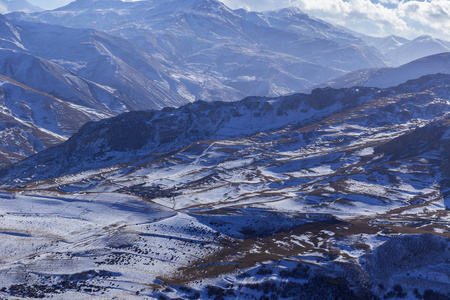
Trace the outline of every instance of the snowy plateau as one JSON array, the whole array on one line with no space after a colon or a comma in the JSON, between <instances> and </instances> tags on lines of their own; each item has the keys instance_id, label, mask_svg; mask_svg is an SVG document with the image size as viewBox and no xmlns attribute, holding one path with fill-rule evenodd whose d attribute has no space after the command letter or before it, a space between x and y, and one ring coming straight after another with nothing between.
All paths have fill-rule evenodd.
<instances>
[{"instance_id":1,"label":"snowy plateau","mask_svg":"<svg viewBox=\"0 0 450 300\"><path fill-rule=\"evenodd\" d=\"M405 299L450 300L450 43L426 35L410 40L395 36L378 38L361 35L323 21L294 8L262 12L232 10L216 0L78 0L53 11L26 11L17 8L0 19L0 299L325 299Z\"/></svg>"}]
</instances>

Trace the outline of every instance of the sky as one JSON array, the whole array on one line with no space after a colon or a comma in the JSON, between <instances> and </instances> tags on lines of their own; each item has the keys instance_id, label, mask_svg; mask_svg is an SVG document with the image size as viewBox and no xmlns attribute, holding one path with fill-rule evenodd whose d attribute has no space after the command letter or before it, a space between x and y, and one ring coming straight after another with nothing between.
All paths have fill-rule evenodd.
<instances>
[{"instance_id":1,"label":"sky","mask_svg":"<svg viewBox=\"0 0 450 300\"><path fill-rule=\"evenodd\" d=\"M335 24L341 25L353 30L370 35L378 36L397 35L408 38L414 38L423 34L427 34L450 41L450 0L220 0L232 8L244 8L248 10L273 10L290 6L294 6L316 17ZM67 4L72 0L27 0L31 3L47 9L55 8Z\"/></svg>"},{"instance_id":2,"label":"sky","mask_svg":"<svg viewBox=\"0 0 450 300\"><path fill-rule=\"evenodd\" d=\"M46 9L53 9L66 5L74 0L26 0L30 3L39 7Z\"/></svg>"},{"instance_id":3,"label":"sky","mask_svg":"<svg viewBox=\"0 0 450 300\"><path fill-rule=\"evenodd\" d=\"M278 8L289 6L295 6L308 13L316 17L335 24L341 25L356 31L371 35L379 36L396 35L402 36L408 38L414 38L423 34L427 34L450 41L450 0L340 0L222 0L226 5L233 8L242 7L248 10L262 10Z\"/></svg>"}]
</instances>

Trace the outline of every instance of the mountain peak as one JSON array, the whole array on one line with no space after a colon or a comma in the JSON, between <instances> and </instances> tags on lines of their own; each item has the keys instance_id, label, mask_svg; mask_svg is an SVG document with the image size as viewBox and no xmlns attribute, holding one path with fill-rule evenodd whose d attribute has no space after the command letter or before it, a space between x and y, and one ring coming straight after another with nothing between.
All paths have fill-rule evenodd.
<instances>
[{"instance_id":1,"label":"mountain peak","mask_svg":"<svg viewBox=\"0 0 450 300\"><path fill-rule=\"evenodd\" d=\"M76 11L95 7L96 8L114 8L118 6L120 7L128 5L132 5L138 3L145 2L149 2L147 1L133 1L111 0L77 0L67 4L67 5L57 9L56 10L66 11L67 10L71 10Z\"/></svg>"},{"instance_id":2,"label":"mountain peak","mask_svg":"<svg viewBox=\"0 0 450 300\"><path fill-rule=\"evenodd\" d=\"M281 14L289 16L302 15L304 15L304 12L297 7L291 6L292 7L288 7L277 10L278 13Z\"/></svg>"},{"instance_id":3,"label":"mountain peak","mask_svg":"<svg viewBox=\"0 0 450 300\"><path fill-rule=\"evenodd\" d=\"M182 10L184 9L200 11L211 12L211 13L224 10L231 10L227 7L221 2L217 0L173 0L171 1L167 1L169 5L173 7L174 11L178 10Z\"/></svg>"},{"instance_id":4,"label":"mountain peak","mask_svg":"<svg viewBox=\"0 0 450 300\"><path fill-rule=\"evenodd\" d=\"M425 34L427 35L422 35L414 39L413 41L420 42L437 41L430 35L429 35Z\"/></svg>"},{"instance_id":5,"label":"mountain peak","mask_svg":"<svg viewBox=\"0 0 450 300\"><path fill-rule=\"evenodd\" d=\"M136 1L130 0L77 0L57 10L61 10L78 11L88 9L99 9L122 8L132 8L138 5L144 5L144 7L159 7L160 13L161 11L168 12L174 12L183 10L191 10L213 12L221 11L225 9L229 10L222 2L215 0L140 0Z\"/></svg>"},{"instance_id":6,"label":"mountain peak","mask_svg":"<svg viewBox=\"0 0 450 300\"><path fill-rule=\"evenodd\" d=\"M393 35L391 35L386 38L393 41L399 41L399 39L402 39L400 37Z\"/></svg>"}]
</instances>

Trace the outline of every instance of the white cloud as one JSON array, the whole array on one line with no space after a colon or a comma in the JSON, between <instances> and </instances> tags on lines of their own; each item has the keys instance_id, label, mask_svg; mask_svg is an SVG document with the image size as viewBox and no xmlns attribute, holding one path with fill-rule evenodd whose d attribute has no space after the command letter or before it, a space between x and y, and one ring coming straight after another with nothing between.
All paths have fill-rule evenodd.
<instances>
[{"instance_id":1,"label":"white cloud","mask_svg":"<svg viewBox=\"0 0 450 300\"><path fill-rule=\"evenodd\" d=\"M345 26L351 29L368 34L380 36L394 34L411 38L427 33L445 39L450 40L450 0L415 0L411 1L405 0L313 0L281 0L277 1L269 0L223 0L224 3L232 8L243 7L249 10L261 10L276 9L288 6L295 6L312 15L330 22Z\"/></svg>"},{"instance_id":2,"label":"white cloud","mask_svg":"<svg viewBox=\"0 0 450 300\"><path fill-rule=\"evenodd\" d=\"M450 1L444 0L433 0L428 2L412 1L401 3L398 6L397 10L399 17L407 21L413 30L414 29L432 33L433 34L440 34L449 37L450 35Z\"/></svg>"}]
</instances>

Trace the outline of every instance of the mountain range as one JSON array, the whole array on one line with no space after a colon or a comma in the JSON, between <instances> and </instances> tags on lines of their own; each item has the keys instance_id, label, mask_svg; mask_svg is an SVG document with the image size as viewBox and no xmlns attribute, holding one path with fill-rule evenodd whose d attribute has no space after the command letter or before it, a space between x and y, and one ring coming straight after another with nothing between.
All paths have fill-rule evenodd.
<instances>
[{"instance_id":1,"label":"mountain range","mask_svg":"<svg viewBox=\"0 0 450 300\"><path fill-rule=\"evenodd\" d=\"M434 122L441 123L448 115L447 103L445 99L448 95L447 85L450 81L450 75L438 74L425 76L388 89L366 88L358 87L337 90L329 88L315 89L309 94L297 94L275 98L249 97L237 102L211 102L199 101L177 108L165 108L159 111L129 112L113 118L85 124L79 131L62 144L43 151L8 168L2 174L2 183L16 184L49 179L53 177L118 166L141 164L153 164L153 160L160 161L165 157L180 156L179 151L195 151L190 149L204 148L203 143L212 146L217 142L232 145L234 139L254 137L262 143L274 143L269 138L283 139L297 131L307 136L292 141L294 148L298 147L307 140L316 139L335 152L339 149L353 146L364 141L364 147L373 142L378 134L392 132L391 137L379 141L381 145L400 136L409 134L417 128L425 127ZM352 130L335 129L341 134L329 134L334 127L338 128L342 122L351 123L353 127L372 131L369 137L357 135L352 136ZM217 155L212 155L214 164L218 164ZM280 154L279 150L274 152L276 158ZM281 142L280 147L286 146Z\"/></svg>"},{"instance_id":2,"label":"mountain range","mask_svg":"<svg viewBox=\"0 0 450 300\"><path fill-rule=\"evenodd\" d=\"M373 69L368 69L351 72L347 74L333 79L315 87L325 87L325 86L337 88L359 86L385 88L396 86L409 80L415 79L430 74L436 74L440 73L445 74L450 74L450 52L446 52L421 58L398 67Z\"/></svg>"},{"instance_id":3,"label":"mountain range","mask_svg":"<svg viewBox=\"0 0 450 300\"><path fill-rule=\"evenodd\" d=\"M4 122L5 129L8 133L0 146L0 156L3 163L9 164L65 139L75 132L86 122L112 116L129 111L175 107L197 100L216 101L236 101L246 96L277 96L311 88L332 79L339 86L348 86L348 82L362 85L360 73L347 73L369 68L371 73L380 74L392 62L395 50L404 59L402 52L410 53L416 43L424 44L420 54L443 51L446 42L424 37L409 41L396 37L381 39L358 35L310 16L295 8L264 12L250 12L242 9L232 10L217 0L193 0L149 1L127 2L115 0L78 0L56 10L31 13L15 12L0 20L1 66L0 71L8 83L14 82L15 88L24 89L20 94L28 94L33 90L46 97L46 105L38 104L28 96L20 98L6 87L4 110L8 117L25 122L35 129L33 134L29 129L16 130L14 123ZM60 119L62 102L68 102L76 113L64 113L64 122ZM40 141L36 130L52 133L56 140ZM20 140L28 145L26 152L18 148L15 141L17 133L21 135ZM393 86L413 77L399 77L388 86ZM367 87L378 80L367 80ZM424 71L409 74L425 75ZM383 84L374 86L387 87Z\"/></svg>"},{"instance_id":4,"label":"mountain range","mask_svg":"<svg viewBox=\"0 0 450 300\"><path fill-rule=\"evenodd\" d=\"M434 38L429 35L424 35L416 37L415 39L409 40L405 38L397 36L377 37L368 36L360 34L355 34L367 43L366 44L375 48L385 55L385 61L389 66L394 67L405 64L423 57L442 53L450 51L450 42Z\"/></svg>"},{"instance_id":5,"label":"mountain range","mask_svg":"<svg viewBox=\"0 0 450 300\"><path fill-rule=\"evenodd\" d=\"M226 87L230 90L231 94L222 95L222 99L236 100L247 95L258 95L267 96L284 94L351 70L363 68L385 66L376 50L368 48L360 39L337 27L309 16L296 9L285 9L278 12L256 13L241 10L233 11L218 1L194 0L151 1L125 2L117 1L76 1L60 9L34 14L10 14L9 18L18 18L23 20L44 22L78 28L94 28L132 41L151 55L180 68L183 72L171 70L181 80L190 83L185 96L189 99L217 99L212 91Z\"/></svg>"},{"instance_id":6,"label":"mountain range","mask_svg":"<svg viewBox=\"0 0 450 300\"><path fill-rule=\"evenodd\" d=\"M175 107L197 100L216 101L236 101L246 96L278 96L313 87L332 79L340 86L347 86L348 82L362 84L360 73L351 73L342 79L334 80L341 75L368 68L378 75L391 63L393 51L412 53L409 49L416 43L426 44L422 53L441 51L445 42L435 40L430 37L409 41L394 36L386 40L358 35L310 16L295 8L264 12L250 12L242 9L232 10L216 0L188 0L122 2L117 0L78 0L56 10L32 13L14 12L0 19L1 71L5 78L4 113L14 120L27 123L27 129L21 125L19 130L10 122L3 122L5 137L0 146L0 156L3 164L9 164L64 140L79 129L86 122L112 116L129 111ZM45 105L37 104L30 91L45 97ZM17 139L28 145L26 151L17 146ZM39 137L50 134L54 137L41 142ZM404 78L399 76L390 86L401 83ZM12 84L19 93L7 88ZM424 71L407 74L425 75ZM75 113L68 113L68 104ZM378 80L368 80L366 86ZM28 95L19 99L20 94Z\"/></svg>"},{"instance_id":7,"label":"mountain range","mask_svg":"<svg viewBox=\"0 0 450 300\"><path fill-rule=\"evenodd\" d=\"M0 205L3 245L0 256L8 262L0 268L1 296L55 298L97 296L125 298L258 298L273 294L282 299L327 299L331 296L346 299L407 298L414 299L446 299L450 294L448 283L450 253L448 228L450 200L449 148L450 144L449 98L450 75L435 73L386 89L364 87L314 89L312 93L275 97L249 97L237 102L199 101L176 108L125 113L113 118L88 123L65 142L0 171L2 189Z\"/></svg>"}]
</instances>

